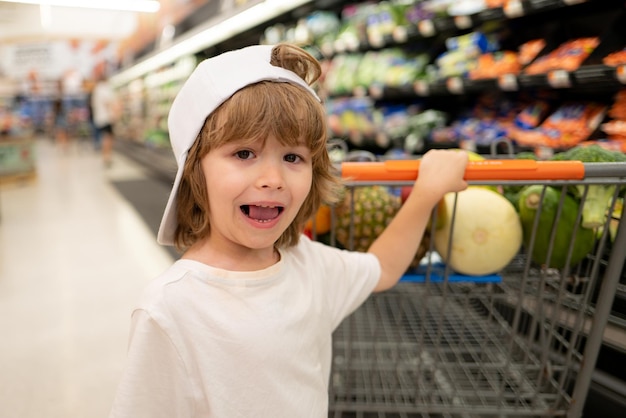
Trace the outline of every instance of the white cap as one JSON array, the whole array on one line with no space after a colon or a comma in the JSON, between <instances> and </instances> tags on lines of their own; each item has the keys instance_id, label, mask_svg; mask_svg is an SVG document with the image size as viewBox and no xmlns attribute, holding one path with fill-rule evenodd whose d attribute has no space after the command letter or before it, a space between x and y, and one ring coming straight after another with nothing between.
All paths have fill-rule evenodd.
<instances>
[{"instance_id":1,"label":"white cap","mask_svg":"<svg viewBox=\"0 0 626 418\"><path fill-rule=\"evenodd\" d=\"M306 82L292 71L269 64L274 46L270 45L257 45L231 51L203 61L198 65L183 85L173 102L168 117L169 138L178 167L175 179L158 232L157 241L163 245L173 245L177 225L176 206L176 198L188 152L194 143L207 117L218 107L240 89L252 84L265 80L294 83L307 89L317 98L316 93Z\"/></svg>"}]
</instances>

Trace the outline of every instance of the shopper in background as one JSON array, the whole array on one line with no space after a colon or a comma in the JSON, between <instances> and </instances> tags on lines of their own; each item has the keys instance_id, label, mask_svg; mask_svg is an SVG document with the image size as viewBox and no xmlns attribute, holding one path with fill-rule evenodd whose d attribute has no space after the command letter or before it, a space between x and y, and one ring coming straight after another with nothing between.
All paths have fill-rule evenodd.
<instances>
[{"instance_id":1,"label":"shopper in background","mask_svg":"<svg viewBox=\"0 0 626 418\"><path fill-rule=\"evenodd\" d=\"M53 132L55 142L57 146L63 150L67 150L68 144L68 130L67 117L64 104L62 97L58 97L54 99L52 106Z\"/></svg>"},{"instance_id":2,"label":"shopper in background","mask_svg":"<svg viewBox=\"0 0 626 418\"><path fill-rule=\"evenodd\" d=\"M235 417L327 417L332 331L373 292L392 288L408 267L417 250L433 207L448 192L460 191L468 185L463 179L467 153L443 150L428 152L423 158L413 192L389 226L372 245L368 253L345 251L316 242L301 234L305 223L322 202L336 202L341 182L334 176L326 145L325 109L310 86L322 73L318 62L302 49L286 44L277 46L256 46L230 52L201 62L179 92L172 105L168 121L171 143L179 167L158 235L160 244L175 245L185 253L165 272L148 286L133 316L127 364L112 410L112 418Z\"/></svg>"},{"instance_id":3,"label":"shopper in background","mask_svg":"<svg viewBox=\"0 0 626 418\"><path fill-rule=\"evenodd\" d=\"M99 132L95 125L94 116L93 106L92 105L95 82L91 80L85 80L83 88L87 95L86 101L87 113L87 119L90 133L92 137L94 149L97 151L101 149L101 144Z\"/></svg>"},{"instance_id":4,"label":"shopper in background","mask_svg":"<svg viewBox=\"0 0 626 418\"><path fill-rule=\"evenodd\" d=\"M97 80L91 96L91 108L93 112L93 120L97 131L96 135L101 144L102 155L105 166L110 166L112 162L112 156L114 137L113 126L116 121L118 113L119 105L115 94L107 79L101 74Z\"/></svg>"}]
</instances>

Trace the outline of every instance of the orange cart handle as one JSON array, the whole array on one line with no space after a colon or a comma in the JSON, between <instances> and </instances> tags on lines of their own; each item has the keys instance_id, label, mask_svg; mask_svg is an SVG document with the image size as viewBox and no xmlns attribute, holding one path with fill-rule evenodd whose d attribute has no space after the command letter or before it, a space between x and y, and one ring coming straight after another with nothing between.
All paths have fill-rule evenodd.
<instances>
[{"instance_id":1,"label":"orange cart handle","mask_svg":"<svg viewBox=\"0 0 626 418\"><path fill-rule=\"evenodd\" d=\"M546 161L524 160L485 160L481 161L469 161L464 178L466 180L580 180L585 178L584 164L579 161ZM415 180L418 176L420 160L390 160L382 162L345 162L341 164L341 178L357 181L402 181Z\"/></svg>"}]
</instances>

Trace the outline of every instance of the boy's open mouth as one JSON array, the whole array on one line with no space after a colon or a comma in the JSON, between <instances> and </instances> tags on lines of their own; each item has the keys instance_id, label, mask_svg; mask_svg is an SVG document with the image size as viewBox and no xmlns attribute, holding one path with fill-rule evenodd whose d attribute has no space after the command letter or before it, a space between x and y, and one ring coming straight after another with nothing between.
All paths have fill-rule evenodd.
<instances>
[{"instance_id":1,"label":"boy's open mouth","mask_svg":"<svg viewBox=\"0 0 626 418\"><path fill-rule=\"evenodd\" d=\"M284 208L280 206L268 206L246 205L241 205L241 210L246 216L257 221L261 222L265 222L270 221L278 217L282 212Z\"/></svg>"}]
</instances>

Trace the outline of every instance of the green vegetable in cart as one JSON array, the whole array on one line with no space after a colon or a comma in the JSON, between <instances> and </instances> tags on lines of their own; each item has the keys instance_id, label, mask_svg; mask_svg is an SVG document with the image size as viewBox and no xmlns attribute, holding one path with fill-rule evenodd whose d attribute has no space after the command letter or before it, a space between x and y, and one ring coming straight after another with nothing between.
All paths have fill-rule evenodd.
<instances>
[{"instance_id":1,"label":"green vegetable in cart","mask_svg":"<svg viewBox=\"0 0 626 418\"><path fill-rule=\"evenodd\" d=\"M532 251L530 255L532 262L546 267L563 268L566 264L570 243L574 240L570 263L570 266L574 266L584 259L594 248L594 230L578 226L575 237L573 235L580 204L571 196L565 193L563 205L560 215L557 220L557 214L561 193L552 187L546 186L542 201L542 192L544 185L531 185L525 187L520 193L518 205L520 218L522 223L525 249L529 250L531 238L537 213L539 217ZM547 258L550 245L552 230L556 222L556 230L549 263ZM538 211L541 202L541 212Z\"/></svg>"},{"instance_id":2,"label":"green vegetable in cart","mask_svg":"<svg viewBox=\"0 0 626 418\"><path fill-rule=\"evenodd\" d=\"M608 208L616 190L617 185L592 185L586 186L581 184L574 187L576 196L580 198L584 193L586 187L588 187L587 194L583 205L582 224L583 228L598 228L605 224L606 218L606 212ZM579 145L564 152L558 153L553 156L552 160L574 160L581 161L585 163L611 162L626 162L626 155L618 151L611 151L594 144L595 145L583 146Z\"/></svg>"}]
</instances>

